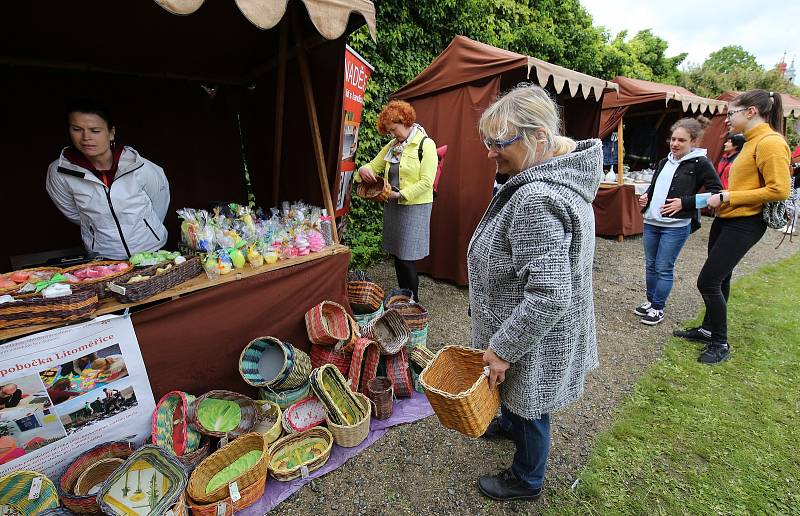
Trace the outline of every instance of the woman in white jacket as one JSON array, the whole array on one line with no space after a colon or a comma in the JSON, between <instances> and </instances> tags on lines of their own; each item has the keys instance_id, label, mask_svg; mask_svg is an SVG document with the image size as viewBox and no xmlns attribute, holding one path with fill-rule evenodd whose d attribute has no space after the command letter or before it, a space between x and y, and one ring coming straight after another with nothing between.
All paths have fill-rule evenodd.
<instances>
[{"instance_id":1,"label":"woman in white jacket","mask_svg":"<svg viewBox=\"0 0 800 516\"><path fill-rule=\"evenodd\" d=\"M72 104L68 110L69 132L72 145L63 149L59 158L49 165L46 182L47 191L56 206L69 220L80 226L82 240L88 253L112 259L126 259L137 252L158 250L166 244L167 231L163 224L168 208L170 197L168 181L162 168L143 158L132 147L116 144L114 121L106 108L90 100L82 100Z\"/></svg>"}]
</instances>

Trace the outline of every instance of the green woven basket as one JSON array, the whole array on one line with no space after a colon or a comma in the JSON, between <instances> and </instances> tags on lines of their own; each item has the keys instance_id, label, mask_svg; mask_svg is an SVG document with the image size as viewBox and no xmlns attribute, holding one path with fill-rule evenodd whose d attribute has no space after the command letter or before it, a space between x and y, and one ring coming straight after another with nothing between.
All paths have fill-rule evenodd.
<instances>
[{"instance_id":1,"label":"green woven basket","mask_svg":"<svg viewBox=\"0 0 800 516\"><path fill-rule=\"evenodd\" d=\"M34 471L19 470L4 476L0 478L0 505L6 505L23 515L31 515L38 514L46 510L58 508L60 504L56 486L46 476ZM39 495L33 500L29 499L33 482L38 478L41 482Z\"/></svg>"}]
</instances>

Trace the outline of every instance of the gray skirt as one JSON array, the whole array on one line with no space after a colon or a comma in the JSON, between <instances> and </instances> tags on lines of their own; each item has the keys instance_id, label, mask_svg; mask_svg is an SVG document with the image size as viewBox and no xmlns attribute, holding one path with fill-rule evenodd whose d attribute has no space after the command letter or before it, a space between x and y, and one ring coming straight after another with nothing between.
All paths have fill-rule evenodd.
<instances>
[{"instance_id":1,"label":"gray skirt","mask_svg":"<svg viewBox=\"0 0 800 516\"><path fill-rule=\"evenodd\" d=\"M385 252L402 260L414 261L424 258L429 255L430 225L430 219L433 203L410 205L398 205L396 198L386 202L384 207L383 224L383 248Z\"/></svg>"}]
</instances>

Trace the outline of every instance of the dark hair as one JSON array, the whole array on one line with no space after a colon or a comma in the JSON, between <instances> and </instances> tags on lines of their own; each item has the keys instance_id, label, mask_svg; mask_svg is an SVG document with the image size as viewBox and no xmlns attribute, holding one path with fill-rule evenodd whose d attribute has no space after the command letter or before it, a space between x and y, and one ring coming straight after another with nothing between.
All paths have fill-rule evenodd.
<instances>
[{"instance_id":1,"label":"dark hair","mask_svg":"<svg viewBox=\"0 0 800 516\"><path fill-rule=\"evenodd\" d=\"M781 94L777 92L771 92L760 89L754 89L741 94L734 98L730 103L744 108L755 107L762 118L764 118L775 131L785 135L785 123L783 115L782 100Z\"/></svg>"},{"instance_id":2,"label":"dark hair","mask_svg":"<svg viewBox=\"0 0 800 516\"><path fill-rule=\"evenodd\" d=\"M68 104L66 112L66 118L68 119L71 114L76 112L81 113L97 115L105 121L109 129L111 129L115 127L113 118L108 108L94 99L88 98L84 98L80 99L76 99Z\"/></svg>"},{"instance_id":3,"label":"dark hair","mask_svg":"<svg viewBox=\"0 0 800 516\"><path fill-rule=\"evenodd\" d=\"M696 140L701 138L705 130L710 123L709 119L703 116L700 116L696 118L683 118L675 122L670 129L670 133L673 133L676 129L681 128L685 129L689 133L691 140Z\"/></svg>"},{"instance_id":4,"label":"dark hair","mask_svg":"<svg viewBox=\"0 0 800 516\"><path fill-rule=\"evenodd\" d=\"M741 151L744 145L746 140L743 134L729 134L725 141L731 141L732 145L738 150L736 151Z\"/></svg>"}]
</instances>

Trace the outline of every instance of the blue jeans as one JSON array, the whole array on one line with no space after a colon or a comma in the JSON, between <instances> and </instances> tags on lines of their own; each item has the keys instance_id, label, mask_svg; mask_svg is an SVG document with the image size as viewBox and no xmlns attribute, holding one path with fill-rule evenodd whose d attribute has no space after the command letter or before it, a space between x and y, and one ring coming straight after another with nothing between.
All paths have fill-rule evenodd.
<instances>
[{"instance_id":1,"label":"blue jeans","mask_svg":"<svg viewBox=\"0 0 800 516\"><path fill-rule=\"evenodd\" d=\"M643 237L646 268L646 291L647 299L655 310L663 310L673 285L673 275L675 262L691 232L691 224L681 227L662 227L645 223Z\"/></svg>"},{"instance_id":2,"label":"blue jeans","mask_svg":"<svg viewBox=\"0 0 800 516\"><path fill-rule=\"evenodd\" d=\"M542 414L541 418L536 420L525 419L501 406L500 424L503 429L511 434L516 446L516 450L511 468L515 476L522 482L535 489L542 488L550 444L550 427L549 414Z\"/></svg>"}]
</instances>

